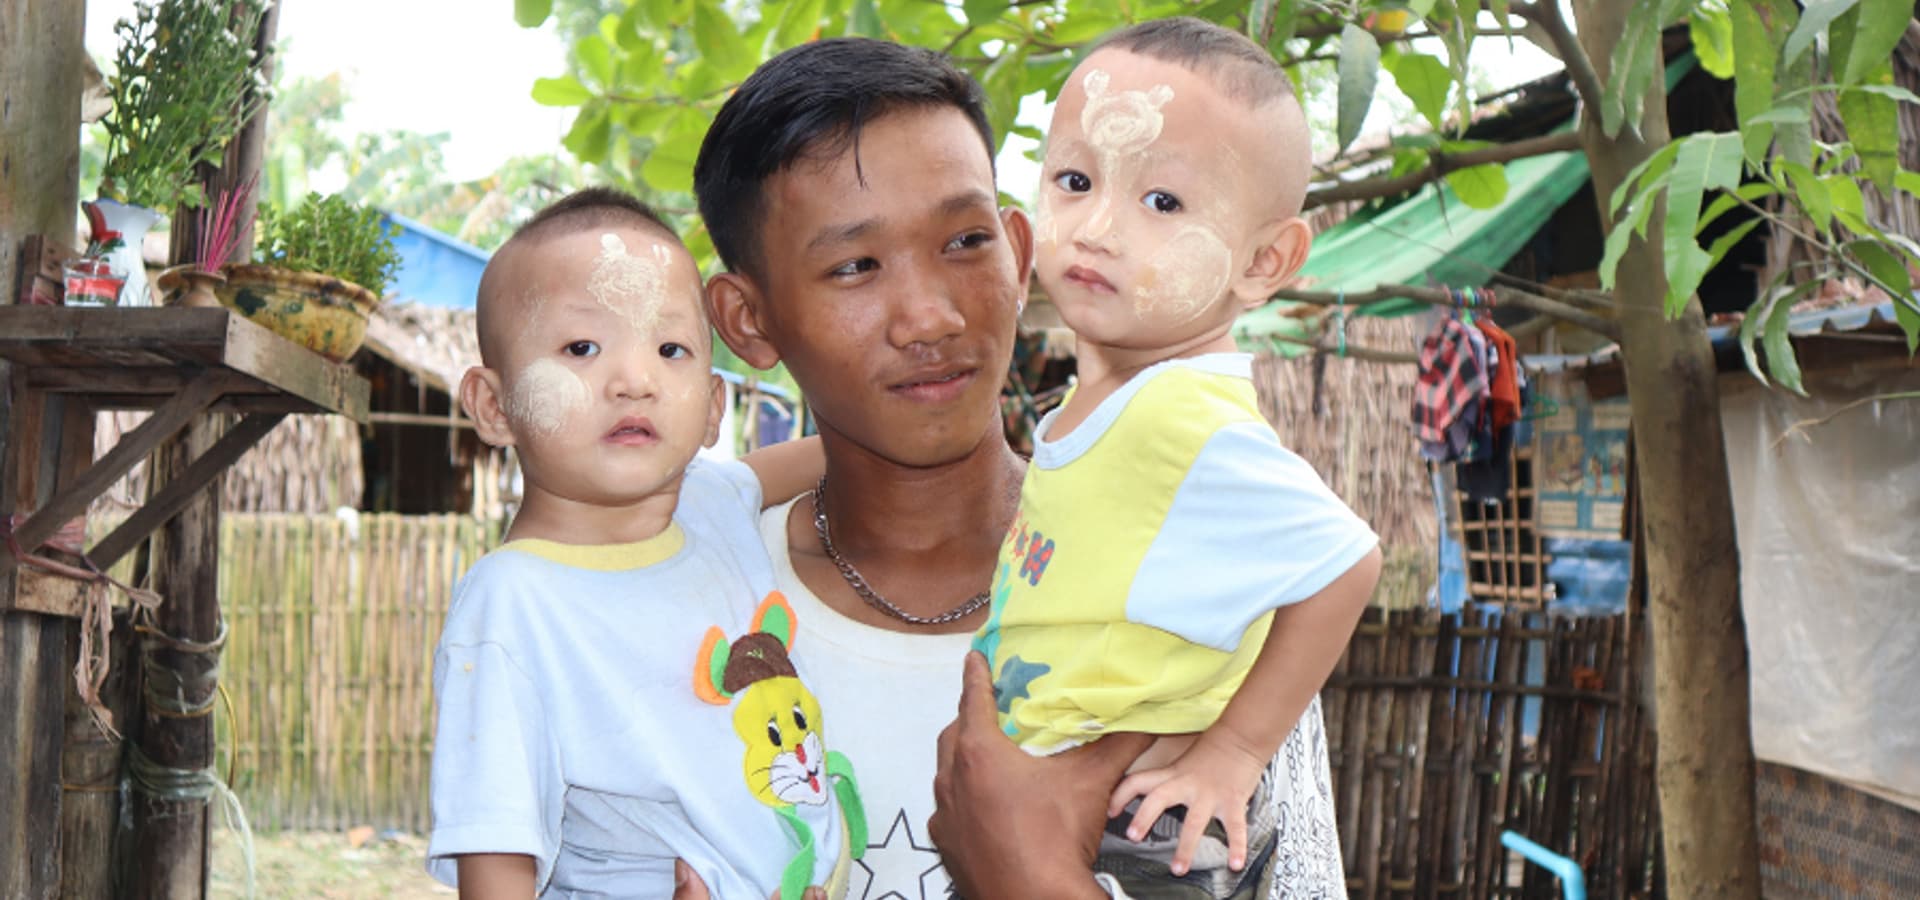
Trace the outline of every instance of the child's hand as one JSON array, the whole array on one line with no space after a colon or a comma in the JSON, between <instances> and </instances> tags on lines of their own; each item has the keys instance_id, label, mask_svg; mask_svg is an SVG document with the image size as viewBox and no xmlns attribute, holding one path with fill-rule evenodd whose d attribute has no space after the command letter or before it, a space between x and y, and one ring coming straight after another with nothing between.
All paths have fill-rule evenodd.
<instances>
[{"instance_id":1,"label":"child's hand","mask_svg":"<svg viewBox=\"0 0 1920 900\"><path fill-rule=\"evenodd\" d=\"M1220 819L1228 837L1229 867L1236 872L1245 867L1247 836L1247 806L1269 762L1249 746L1218 726L1203 733L1188 750L1167 767L1133 772L1116 787L1109 804L1109 817L1118 816L1133 799L1140 798L1140 804L1128 828L1128 838L1139 842L1162 813L1174 806L1185 806L1184 822L1170 869L1175 876L1186 874L1209 822Z\"/></svg>"}]
</instances>

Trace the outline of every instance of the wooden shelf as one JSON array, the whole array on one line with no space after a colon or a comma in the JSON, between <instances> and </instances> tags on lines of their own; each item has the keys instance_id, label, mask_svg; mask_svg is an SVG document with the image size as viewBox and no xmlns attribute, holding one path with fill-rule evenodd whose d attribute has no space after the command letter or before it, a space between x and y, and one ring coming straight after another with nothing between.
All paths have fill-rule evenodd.
<instances>
[{"instance_id":1,"label":"wooden shelf","mask_svg":"<svg viewBox=\"0 0 1920 900\"><path fill-rule=\"evenodd\" d=\"M369 383L346 364L335 363L225 309L68 307L0 305L0 358L13 363L12 377L30 392L69 398L95 410L144 409L152 414L18 526L14 537L31 553L160 444L204 413L232 412L243 416L226 434L86 554L102 570L126 554L291 413L341 414L361 423L368 422ZM10 553L0 553L0 569L16 565Z\"/></svg>"},{"instance_id":2,"label":"wooden shelf","mask_svg":"<svg viewBox=\"0 0 1920 900\"><path fill-rule=\"evenodd\" d=\"M159 307L137 308L18 306L0 306L0 357L27 369L27 389L85 396L98 409L155 409L190 382L215 373L225 381L211 412L335 413L362 423L367 421L369 386L350 366L331 361L225 309Z\"/></svg>"}]
</instances>

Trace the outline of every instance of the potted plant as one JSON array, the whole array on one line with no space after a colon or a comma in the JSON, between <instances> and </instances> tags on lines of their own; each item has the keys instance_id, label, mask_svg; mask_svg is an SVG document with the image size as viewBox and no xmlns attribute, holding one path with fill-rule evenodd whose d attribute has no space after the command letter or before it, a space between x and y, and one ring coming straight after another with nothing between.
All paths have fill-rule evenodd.
<instances>
[{"instance_id":1,"label":"potted plant","mask_svg":"<svg viewBox=\"0 0 1920 900\"><path fill-rule=\"evenodd\" d=\"M224 269L227 260L231 258L240 238L252 224L253 214L247 203L257 179L250 179L236 188L225 190L213 207L199 209L199 227L196 231L197 243L190 262L165 269L155 281L167 304L200 307L217 307L221 305L214 285L225 281Z\"/></svg>"},{"instance_id":2,"label":"potted plant","mask_svg":"<svg viewBox=\"0 0 1920 900\"><path fill-rule=\"evenodd\" d=\"M140 249L145 235L167 212L181 205L202 206L202 192L195 174L202 165L217 165L227 144L267 99L268 87L251 42L266 6L264 0L139 0L132 17L114 25L119 42L109 92L113 107L104 121L108 139L98 200L86 205L98 239L102 231L118 232L122 245L106 258L116 272L127 277L119 299L124 305L150 304Z\"/></svg>"},{"instance_id":3,"label":"potted plant","mask_svg":"<svg viewBox=\"0 0 1920 900\"><path fill-rule=\"evenodd\" d=\"M336 361L343 361L361 345L369 318L401 263L392 239L398 228L387 225L378 211L353 204L338 195L323 197L315 192L286 212L269 209L262 214L262 231L255 264L229 265L223 269L224 282L213 287L220 302L245 316Z\"/></svg>"}]
</instances>

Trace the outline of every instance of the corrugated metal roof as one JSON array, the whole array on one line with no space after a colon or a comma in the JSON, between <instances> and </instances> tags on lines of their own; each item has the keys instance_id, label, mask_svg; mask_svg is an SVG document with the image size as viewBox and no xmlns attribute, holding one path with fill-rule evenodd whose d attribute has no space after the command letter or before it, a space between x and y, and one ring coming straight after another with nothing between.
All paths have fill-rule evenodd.
<instances>
[{"instance_id":1,"label":"corrugated metal roof","mask_svg":"<svg viewBox=\"0 0 1920 900\"><path fill-rule=\"evenodd\" d=\"M1898 330L1898 325L1893 303L1889 301L1881 304L1848 306L1811 310L1789 317L1788 330L1792 336L1805 337L1820 334L1850 333L1873 330ZM1618 362L1620 353L1618 345L1613 344L1589 354L1536 354L1523 357L1522 362L1529 371L1548 374L1589 369ZM1708 329L1709 338L1717 349L1734 346L1738 339L1739 324L1717 325Z\"/></svg>"}]
</instances>

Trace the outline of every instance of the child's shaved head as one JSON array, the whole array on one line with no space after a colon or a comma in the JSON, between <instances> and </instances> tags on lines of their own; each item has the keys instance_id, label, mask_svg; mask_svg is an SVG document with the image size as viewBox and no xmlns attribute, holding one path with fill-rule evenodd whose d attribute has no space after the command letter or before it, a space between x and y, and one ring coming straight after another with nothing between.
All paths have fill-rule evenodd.
<instances>
[{"instance_id":1,"label":"child's shaved head","mask_svg":"<svg viewBox=\"0 0 1920 900\"><path fill-rule=\"evenodd\" d=\"M1188 16L1142 22L1109 34L1097 44L1094 51L1119 50L1177 65L1205 78L1225 96L1270 119L1272 171L1278 173L1275 202L1277 215L1290 216L1300 213L1311 168L1311 146L1303 112L1287 75L1266 50L1239 32Z\"/></svg>"},{"instance_id":2,"label":"child's shaved head","mask_svg":"<svg viewBox=\"0 0 1920 900\"><path fill-rule=\"evenodd\" d=\"M588 230L621 227L656 232L678 245L680 239L653 209L634 196L611 188L595 187L579 190L540 210L524 224L497 250L483 273L476 303L476 324L483 364L492 365L500 351L501 329L511 325L515 298L501 296L505 274L512 266L523 263L517 257L551 238Z\"/></svg>"}]
</instances>

